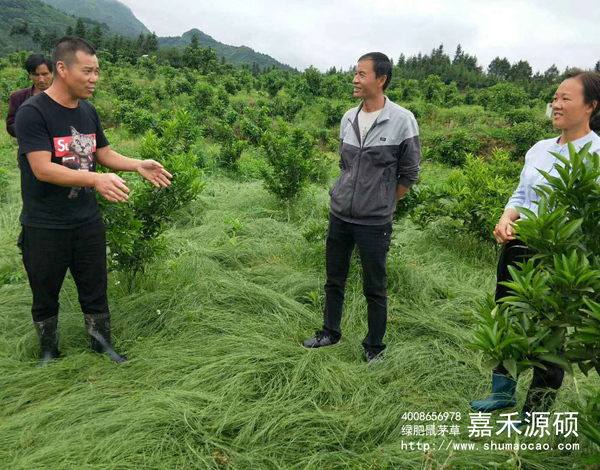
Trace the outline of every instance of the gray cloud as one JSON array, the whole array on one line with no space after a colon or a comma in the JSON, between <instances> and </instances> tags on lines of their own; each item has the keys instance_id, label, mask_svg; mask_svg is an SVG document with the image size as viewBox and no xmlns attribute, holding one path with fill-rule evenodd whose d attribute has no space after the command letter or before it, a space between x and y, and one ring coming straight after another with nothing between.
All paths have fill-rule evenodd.
<instances>
[{"instance_id":1,"label":"gray cloud","mask_svg":"<svg viewBox=\"0 0 600 470\"><path fill-rule=\"evenodd\" d=\"M476 55L485 67L496 56L507 57L512 62L524 59L529 61L535 70L543 71L555 63L561 70L568 66L591 67L600 59L600 49L596 31L600 18L600 11L591 0L578 1L575 9L573 3L556 0L532 0L525 2L518 0L456 0L450 2L439 0L379 0L373 3L366 0L289 0L285 2L270 0L212 2L192 0L172 0L168 2L153 0L122 0L147 27L161 36L178 35L194 27L227 44L248 46L301 70L312 65L324 70L332 66L347 68L362 54L369 51L380 50L395 58L402 54L428 53L442 42L451 56L459 42L465 51Z\"/></svg>"}]
</instances>

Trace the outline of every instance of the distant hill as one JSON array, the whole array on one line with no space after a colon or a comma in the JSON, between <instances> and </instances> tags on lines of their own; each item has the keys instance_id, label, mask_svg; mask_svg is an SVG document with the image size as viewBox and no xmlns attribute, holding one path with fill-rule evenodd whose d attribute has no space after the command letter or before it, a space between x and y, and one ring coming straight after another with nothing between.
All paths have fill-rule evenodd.
<instances>
[{"instance_id":1,"label":"distant hill","mask_svg":"<svg viewBox=\"0 0 600 470\"><path fill-rule=\"evenodd\" d=\"M98 22L107 24L112 32L128 37L138 37L141 31L145 34L150 32L146 26L136 18L131 9L122 3L116 0L42 0L46 3L64 12L80 17L89 18ZM4 1L0 0L1 5Z\"/></svg>"},{"instance_id":2,"label":"distant hill","mask_svg":"<svg viewBox=\"0 0 600 470\"><path fill-rule=\"evenodd\" d=\"M104 24L108 31L130 37L137 37L141 31L146 35L150 32L146 26L138 20L128 7L116 0L0 0L0 57L18 49L37 50L31 38L31 32L37 27L44 33L54 30L59 38L63 36L68 26L74 26L78 17L82 17L87 25ZM182 50L189 45L193 35L198 34L200 46L214 48L220 57L225 57L227 62L238 66L244 63L252 64L256 63L262 68L274 65L278 69L293 70L293 68L280 62L268 55L258 52L247 46L233 46L222 43L195 28L180 36L158 38L159 47L175 47ZM13 24L20 21L26 21L30 32L28 36L10 36L9 33Z\"/></svg>"},{"instance_id":3,"label":"distant hill","mask_svg":"<svg viewBox=\"0 0 600 470\"><path fill-rule=\"evenodd\" d=\"M174 37L158 37L159 47L176 47L182 50L189 45L192 37L195 33L198 37L201 47L207 47L209 46L217 51L219 57L225 57L226 61L235 65L240 65L243 63L251 64L256 63L262 67L269 66L275 64L276 68L287 70L293 70L291 67L278 61L270 56L262 53L257 52L246 46L231 46L217 41L210 36L195 28L180 36Z\"/></svg>"},{"instance_id":4,"label":"distant hill","mask_svg":"<svg viewBox=\"0 0 600 470\"><path fill-rule=\"evenodd\" d=\"M59 38L64 35L66 28L70 25L74 27L77 19L73 16L58 10L39 0L0 0L0 57L19 49L37 50L30 36L37 26L43 34L54 30ZM12 25L23 22L27 23L29 31L29 36L22 35L10 36ZM89 26L99 23L92 20L84 19L85 23Z\"/></svg>"}]
</instances>

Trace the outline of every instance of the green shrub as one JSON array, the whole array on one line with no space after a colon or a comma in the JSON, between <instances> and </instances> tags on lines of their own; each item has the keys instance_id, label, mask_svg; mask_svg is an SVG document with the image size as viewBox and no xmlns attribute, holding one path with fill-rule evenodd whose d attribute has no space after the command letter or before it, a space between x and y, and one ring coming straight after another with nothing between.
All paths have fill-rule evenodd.
<instances>
[{"instance_id":1,"label":"green shrub","mask_svg":"<svg viewBox=\"0 0 600 470\"><path fill-rule=\"evenodd\" d=\"M475 89L471 89L470 87L465 88L464 103L466 105L472 105L476 104L480 102L479 93L480 95L479 90Z\"/></svg>"},{"instance_id":2,"label":"green shrub","mask_svg":"<svg viewBox=\"0 0 600 470\"><path fill-rule=\"evenodd\" d=\"M231 107L229 106L226 110L223 117L225 122L232 126L241 118L240 114Z\"/></svg>"},{"instance_id":3,"label":"green shrub","mask_svg":"<svg viewBox=\"0 0 600 470\"><path fill-rule=\"evenodd\" d=\"M404 102L408 101L412 101L420 98L421 94L420 88L418 80L412 79L401 79L399 84L399 88L402 92L402 99Z\"/></svg>"},{"instance_id":4,"label":"green shrub","mask_svg":"<svg viewBox=\"0 0 600 470\"><path fill-rule=\"evenodd\" d=\"M149 130L156 128L158 121L157 116L150 111L138 107L133 103L129 101L122 101L115 104L113 116L116 122L118 123L129 132L135 135L139 135L144 133Z\"/></svg>"},{"instance_id":5,"label":"green shrub","mask_svg":"<svg viewBox=\"0 0 600 470\"><path fill-rule=\"evenodd\" d=\"M403 203L404 209L401 209L398 215L408 212L411 218L418 226L423 227L440 218L447 217L456 221L462 229L485 241L493 241L492 232L497 221L504 211L504 207L511 195L518 181L521 165L510 160L508 152L496 148L492 155L487 161L482 157L466 154L466 162L464 167L453 172L444 185L434 188L417 186L409 192L409 198Z\"/></svg>"},{"instance_id":6,"label":"green shrub","mask_svg":"<svg viewBox=\"0 0 600 470\"><path fill-rule=\"evenodd\" d=\"M193 90L192 97L192 102L197 108L198 112L202 112L212 106L215 100L215 91L213 87L209 84L205 82L198 82L195 86Z\"/></svg>"},{"instance_id":7,"label":"green shrub","mask_svg":"<svg viewBox=\"0 0 600 470\"><path fill-rule=\"evenodd\" d=\"M266 189L281 200L289 202L295 199L300 195L314 173L318 160L318 154L315 141L308 133L298 128L290 129L282 123L277 132L265 132L262 141L262 146L265 152L268 167L263 171L264 185Z\"/></svg>"},{"instance_id":8,"label":"green shrub","mask_svg":"<svg viewBox=\"0 0 600 470\"><path fill-rule=\"evenodd\" d=\"M174 78L167 78L165 81L165 90L169 96L177 96L183 94L190 94L193 92L194 88L193 84L186 77L182 76L177 76Z\"/></svg>"},{"instance_id":9,"label":"green shrub","mask_svg":"<svg viewBox=\"0 0 600 470\"><path fill-rule=\"evenodd\" d=\"M178 109L172 118L163 120L158 127L159 135L162 139L162 142L169 145L171 153L188 153L196 141L201 134L200 128L196 125L196 121L191 113L184 110Z\"/></svg>"},{"instance_id":10,"label":"green shrub","mask_svg":"<svg viewBox=\"0 0 600 470\"><path fill-rule=\"evenodd\" d=\"M271 72L260 77L261 87L268 93L270 97L274 98L278 93L281 88L285 85L285 81L281 79L276 71Z\"/></svg>"},{"instance_id":11,"label":"green shrub","mask_svg":"<svg viewBox=\"0 0 600 470\"><path fill-rule=\"evenodd\" d=\"M180 210L196 198L204 188L204 183L199 181L200 171L196 165L196 156L192 153L174 153L172 137L159 137L153 132L149 130L143 140L140 157L156 159L173 175L172 185L166 188L156 188L151 184L138 178L128 178L128 185L132 191L130 199L124 203L110 203L103 198L99 198L107 230L108 258L110 267L124 273L129 281L130 290L137 274L143 272L148 264L164 253L167 246L163 234L168 224Z\"/></svg>"},{"instance_id":12,"label":"green shrub","mask_svg":"<svg viewBox=\"0 0 600 470\"><path fill-rule=\"evenodd\" d=\"M256 108L246 107L244 110L244 115L262 131L270 129L272 121L270 117L271 112L270 108L265 105Z\"/></svg>"},{"instance_id":13,"label":"green shrub","mask_svg":"<svg viewBox=\"0 0 600 470\"><path fill-rule=\"evenodd\" d=\"M216 140L220 142L230 141L235 138L235 134L233 129L228 123L216 118L211 118L207 124L207 134L211 136Z\"/></svg>"},{"instance_id":14,"label":"green shrub","mask_svg":"<svg viewBox=\"0 0 600 470\"><path fill-rule=\"evenodd\" d=\"M237 169L237 164L240 157L243 151L247 144L245 141L239 140L235 138L231 138L222 144L219 156L219 162L220 166L228 169L233 170Z\"/></svg>"},{"instance_id":15,"label":"green shrub","mask_svg":"<svg viewBox=\"0 0 600 470\"><path fill-rule=\"evenodd\" d=\"M153 110L153 108L156 98L152 89L144 89L135 101L136 107L143 108L149 110Z\"/></svg>"},{"instance_id":16,"label":"green shrub","mask_svg":"<svg viewBox=\"0 0 600 470\"><path fill-rule=\"evenodd\" d=\"M446 86L439 76L435 75L429 75L422 85L424 99L428 102L438 106L443 104L445 95L445 90Z\"/></svg>"},{"instance_id":17,"label":"green shrub","mask_svg":"<svg viewBox=\"0 0 600 470\"><path fill-rule=\"evenodd\" d=\"M554 84L554 85L549 86L541 91L540 92L538 96L538 100L539 99L544 103L551 103L553 100L555 94L559 85L558 84Z\"/></svg>"},{"instance_id":18,"label":"green shrub","mask_svg":"<svg viewBox=\"0 0 600 470\"><path fill-rule=\"evenodd\" d=\"M138 59L138 60L136 65L138 69L147 75L150 79L154 80L158 72L159 68L156 57L142 57Z\"/></svg>"},{"instance_id":19,"label":"green shrub","mask_svg":"<svg viewBox=\"0 0 600 470\"><path fill-rule=\"evenodd\" d=\"M510 125L527 122L532 123L536 122L537 118L537 114L534 109L526 108L518 108L506 112L505 115Z\"/></svg>"},{"instance_id":20,"label":"green shrub","mask_svg":"<svg viewBox=\"0 0 600 470\"><path fill-rule=\"evenodd\" d=\"M262 137L263 131L246 116L242 121L241 127L240 128L242 136L249 141L252 145L259 145Z\"/></svg>"},{"instance_id":21,"label":"green shrub","mask_svg":"<svg viewBox=\"0 0 600 470\"><path fill-rule=\"evenodd\" d=\"M134 82L133 82L128 78L121 76L114 78L112 82L112 88L114 91L116 96L121 100L127 100L132 102L138 99L142 93L141 87Z\"/></svg>"},{"instance_id":22,"label":"green shrub","mask_svg":"<svg viewBox=\"0 0 600 470\"><path fill-rule=\"evenodd\" d=\"M273 116L281 116L285 121L289 122L293 121L294 117L301 111L304 105L303 101L297 98L292 98L284 94L278 94L273 101L271 111Z\"/></svg>"},{"instance_id":23,"label":"green shrub","mask_svg":"<svg viewBox=\"0 0 600 470\"><path fill-rule=\"evenodd\" d=\"M508 82L501 82L489 88L481 90L479 93L479 103L486 109L501 113L505 113L510 110L521 107L524 103L528 101L528 96L525 90Z\"/></svg>"},{"instance_id":24,"label":"green shrub","mask_svg":"<svg viewBox=\"0 0 600 470\"><path fill-rule=\"evenodd\" d=\"M424 115L424 106L419 103L403 103L402 106L413 114L416 120L420 120Z\"/></svg>"},{"instance_id":25,"label":"green shrub","mask_svg":"<svg viewBox=\"0 0 600 470\"><path fill-rule=\"evenodd\" d=\"M226 76L221 79L221 83L224 87L227 92L231 95L235 95L240 89L241 91L241 86L237 80L234 77L230 76Z\"/></svg>"},{"instance_id":26,"label":"green shrub","mask_svg":"<svg viewBox=\"0 0 600 470\"><path fill-rule=\"evenodd\" d=\"M475 154L479 151L481 144L478 139L470 135L467 131L461 129L454 132L449 136L445 135L438 135L432 141L432 157L442 163L453 166L460 166L464 164L466 160L466 154L470 153Z\"/></svg>"},{"instance_id":27,"label":"green shrub","mask_svg":"<svg viewBox=\"0 0 600 470\"><path fill-rule=\"evenodd\" d=\"M223 86L218 85L215 89L214 98L212 106L210 106L209 111L212 115L217 116L223 118L226 112L229 108L229 95Z\"/></svg>"},{"instance_id":28,"label":"green shrub","mask_svg":"<svg viewBox=\"0 0 600 470\"><path fill-rule=\"evenodd\" d=\"M157 122L155 114L145 109L135 108L133 110L125 114L122 121L124 128L134 135L139 135L156 128Z\"/></svg>"},{"instance_id":29,"label":"green shrub","mask_svg":"<svg viewBox=\"0 0 600 470\"><path fill-rule=\"evenodd\" d=\"M313 128L309 130L309 132L313 138L317 140L321 149L331 152L338 152L339 146L339 140L336 132L329 129L323 128Z\"/></svg>"},{"instance_id":30,"label":"green shrub","mask_svg":"<svg viewBox=\"0 0 600 470\"><path fill-rule=\"evenodd\" d=\"M392 102L399 103L402 101L403 95L402 90L398 88L397 89L391 90L390 89L386 90L385 94Z\"/></svg>"},{"instance_id":31,"label":"green shrub","mask_svg":"<svg viewBox=\"0 0 600 470\"><path fill-rule=\"evenodd\" d=\"M322 110L325 116L325 123L326 127L333 127L339 125L342 118L347 108L344 103L336 102L331 103L331 100L326 100L323 106L322 105Z\"/></svg>"},{"instance_id":32,"label":"green shrub","mask_svg":"<svg viewBox=\"0 0 600 470\"><path fill-rule=\"evenodd\" d=\"M9 83L4 78L0 78L0 99L1 99L3 103L5 103L9 102L10 96L12 94L13 90Z\"/></svg>"},{"instance_id":33,"label":"green shrub","mask_svg":"<svg viewBox=\"0 0 600 470\"><path fill-rule=\"evenodd\" d=\"M537 124L529 122L523 122L512 125L508 130L508 140L515 146L511 153L512 159L524 159L526 153L533 145L545 137L546 134L543 128Z\"/></svg>"},{"instance_id":34,"label":"green shrub","mask_svg":"<svg viewBox=\"0 0 600 470\"><path fill-rule=\"evenodd\" d=\"M577 403L570 403L570 408L579 413L578 418L578 430L586 437L597 446L600 447L600 391L594 387L589 386L584 388L580 396L584 400L585 404ZM584 463L596 464L600 462L600 454L597 453L587 457L584 461Z\"/></svg>"},{"instance_id":35,"label":"green shrub","mask_svg":"<svg viewBox=\"0 0 600 470\"><path fill-rule=\"evenodd\" d=\"M445 87L444 94L443 102L444 106L448 108L456 106L460 106L464 101L464 97L459 92L456 82L452 82Z\"/></svg>"}]
</instances>

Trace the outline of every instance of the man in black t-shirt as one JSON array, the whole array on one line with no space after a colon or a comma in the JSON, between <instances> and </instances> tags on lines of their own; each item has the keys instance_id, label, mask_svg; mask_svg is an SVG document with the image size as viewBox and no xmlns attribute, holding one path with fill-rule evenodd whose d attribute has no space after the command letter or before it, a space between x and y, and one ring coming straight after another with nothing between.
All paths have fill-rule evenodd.
<instances>
[{"instance_id":1,"label":"man in black t-shirt","mask_svg":"<svg viewBox=\"0 0 600 470\"><path fill-rule=\"evenodd\" d=\"M16 117L16 132L19 145L23 207L20 219L22 230L19 242L33 295L32 315L40 342L42 365L58 357L58 331L59 293L68 268L71 272L77 287L80 302L93 351L107 354L117 363L126 361L112 348L107 293L106 236L94 189L112 203L127 201L129 191L124 180L114 173L96 173L97 163L117 171L135 171L159 188L169 186L171 176L157 161L130 159L111 150L94 106L86 100L90 98L98 81L99 68L95 51L85 40L68 37L60 40L53 51L54 83L49 89L33 97L21 106Z\"/></svg>"}]
</instances>

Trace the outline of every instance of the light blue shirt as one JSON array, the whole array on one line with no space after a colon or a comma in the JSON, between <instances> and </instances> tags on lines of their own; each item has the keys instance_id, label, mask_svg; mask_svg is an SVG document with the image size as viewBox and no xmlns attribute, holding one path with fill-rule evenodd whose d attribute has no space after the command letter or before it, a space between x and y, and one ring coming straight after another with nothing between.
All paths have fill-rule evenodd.
<instances>
[{"instance_id":1,"label":"light blue shirt","mask_svg":"<svg viewBox=\"0 0 600 470\"><path fill-rule=\"evenodd\" d=\"M523 169L520 176L519 185L505 206L505 210L511 208L516 209L517 206L526 208L537 214L539 195L532 189L540 185L548 185L547 181L542 174L539 173L538 169L546 171L552 176L558 177L559 174L555 167L556 162L562 166L562 162L549 152L557 153L568 158L569 157L568 144L558 145L559 136L554 138L543 140L537 143L527 152ZM600 153L600 137L593 131L585 136L572 142L572 143L578 151L586 144L591 141L592 143L590 150L591 153ZM521 218L527 218L521 212Z\"/></svg>"}]
</instances>

